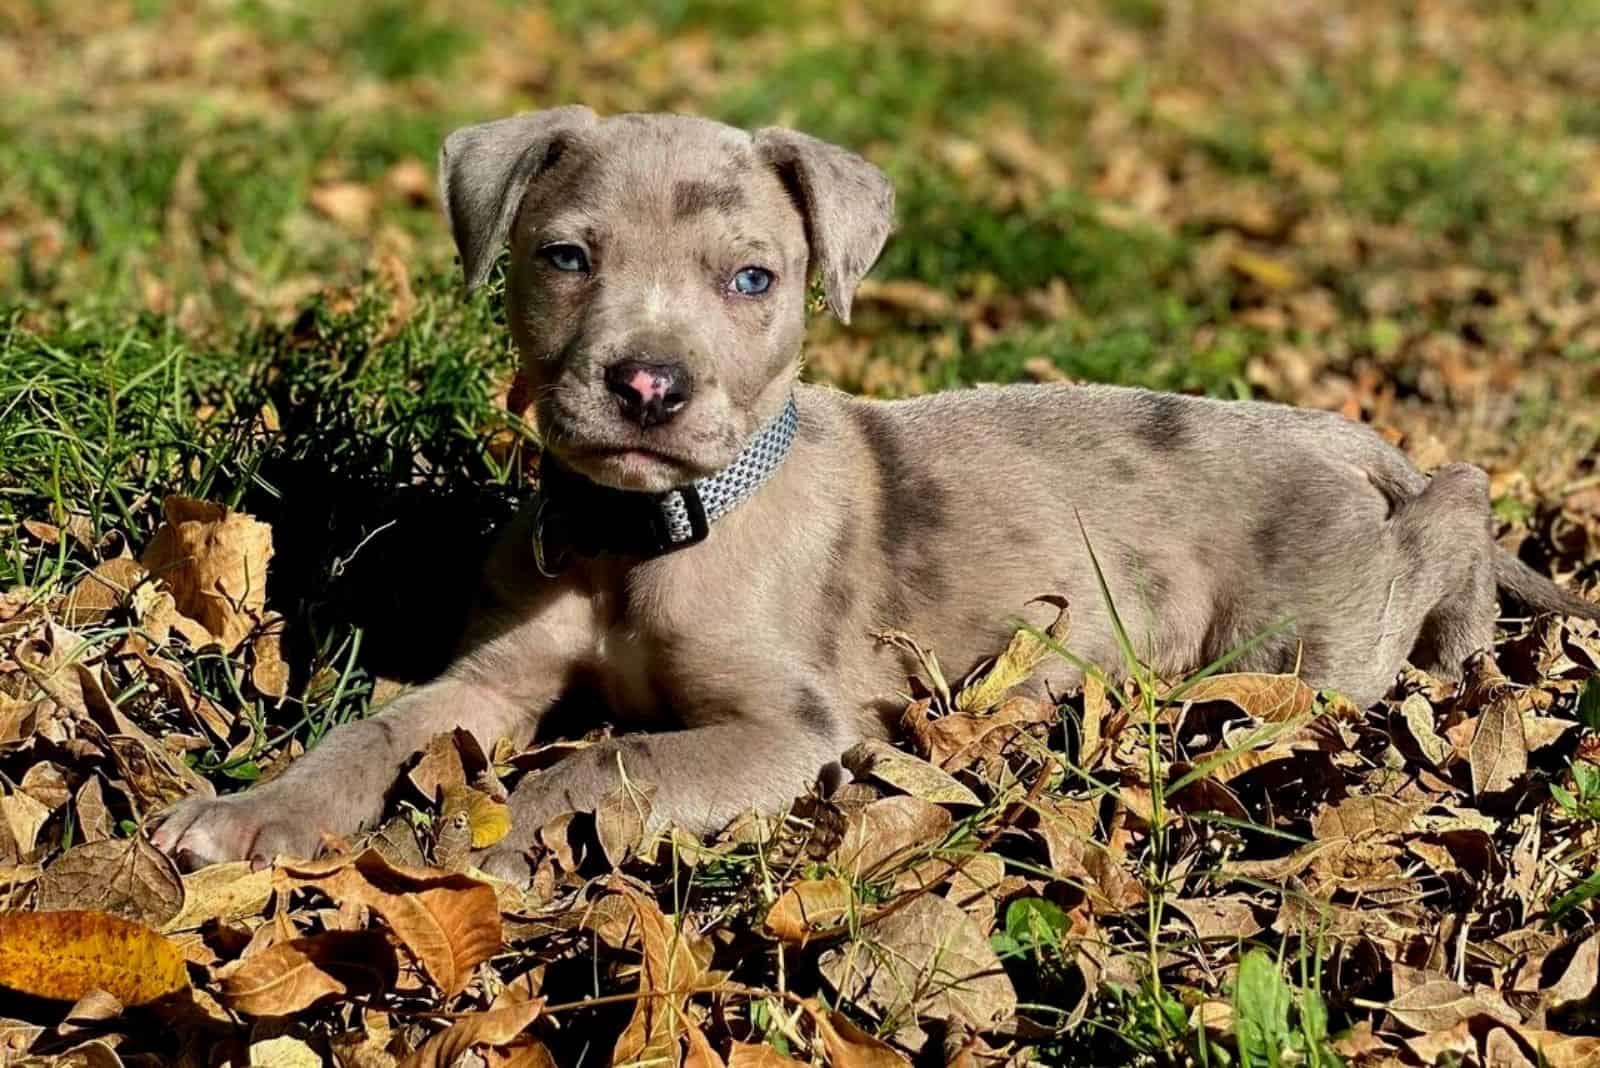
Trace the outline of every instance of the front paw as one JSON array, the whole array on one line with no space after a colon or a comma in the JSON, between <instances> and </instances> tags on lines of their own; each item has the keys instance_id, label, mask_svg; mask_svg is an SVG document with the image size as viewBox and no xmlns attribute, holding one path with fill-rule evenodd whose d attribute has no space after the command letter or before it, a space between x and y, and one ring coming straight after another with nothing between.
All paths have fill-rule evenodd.
<instances>
[{"instance_id":1,"label":"front paw","mask_svg":"<svg viewBox=\"0 0 1600 1068\"><path fill-rule=\"evenodd\" d=\"M190 871L212 864L233 860L248 860L262 867L281 855L311 858L318 850L324 833L332 828L326 827L327 806L313 802L304 795L294 796L266 786L221 798L187 798L162 814L151 843L174 859L182 870Z\"/></svg>"},{"instance_id":2,"label":"front paw","mask_svg":"<svg viewBox=\"0 0 1600 1068\"><path fill-rule=\"evenodd\" d=\"M520 889L527 889L532 881L533 864L527 849L497 845L484 850L473 858L472 865L485 874L510 884Z\"/></svg>"}]
</instances>

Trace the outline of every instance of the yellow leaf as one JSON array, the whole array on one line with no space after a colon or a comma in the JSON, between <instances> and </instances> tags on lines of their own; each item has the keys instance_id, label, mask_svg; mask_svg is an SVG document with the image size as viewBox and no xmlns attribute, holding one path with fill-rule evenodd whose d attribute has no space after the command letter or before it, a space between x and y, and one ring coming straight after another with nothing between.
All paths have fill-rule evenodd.
<instances>
[{"instance_id":1,"label":"yellow leaf","mask_svg":"<svg viewBox=\"0 0 1600 1068\"><path fill-rule=\"evenodd\" d=\"M1050 645L1031 630L1019 629L1013 635L1006 649L982 677L972 680L963 688L955 703L958 711L968 713L981 713L999 704L1010 691L1030 678L1039 665L1052 654ZM1058 616L1046 631L1049 640L1059 646L1064 643L1070 628L1070 614L1065 599L1052 597L1038 599L1058 607Z\"/></svg>"},{"instance_id":2,"label":"yellow leaf","mask_svg":"<svg viewBox=\"0 0 1600 1068\"><path fill-rule=\"evenodd\" d=\"M182 911L160 927L164 933L195 929L212 920L234 921L259 914L270 900L272 892L272 873L269 869L254 870L248 860L211 865L181 877L184 894Z\"/></svg>"},{"instance_id":3,"label":"yellow leaf","mask_svg":"<svg viewBox=\"0 0 1600 1068\"><path fill-rule=\"evenodd\" d=\"M508 804L482 791L465 785L446 787L443 792L442 818L448 819L458 811L464 811L470 831L472 848L481 849L501 841L510 832L511 820Z\"/></svg>"},{"instance_id":4,"label":"yellow leaf","mask_svg":"<svg viewBox=\"0 0 1600 1068\"><path fill-rule=\"evenodd\" d=\"M86 911L0 913L0 986L33 996L73 1003L95 989L106 991L126 1005L143 1005L187 989L190 984L181 953L163 937L145 926L102 913Z\"/></svg>"}]
</instances>

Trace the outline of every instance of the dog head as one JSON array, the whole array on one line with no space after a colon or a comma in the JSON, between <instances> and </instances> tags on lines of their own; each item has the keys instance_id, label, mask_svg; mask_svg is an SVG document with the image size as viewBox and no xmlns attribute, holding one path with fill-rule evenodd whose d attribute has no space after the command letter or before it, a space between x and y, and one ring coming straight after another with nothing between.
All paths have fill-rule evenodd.
<instances>
[{"instance_id":1,"label":"dog head","mask_svg":"<svg viewBox=\"0 0 1600 1068\"><path fill-rule=\"evenodd\" d=\"M799 366L809 278L818 278L831 310L847 322L854 288L879 255L893 220L893 188L879 169L852 153L793 131L773 127L750 133L704 119L670 115L622 115L602 120L585 107L563 107L464 128L449 135L440 156L441 194L470 290L483 281L506 242L512 249L506 292L508 318L545 445L566 464L597 482L623 489L660 492L727 466L752 435L779 412Z\"/></svg>"}]
</instances>

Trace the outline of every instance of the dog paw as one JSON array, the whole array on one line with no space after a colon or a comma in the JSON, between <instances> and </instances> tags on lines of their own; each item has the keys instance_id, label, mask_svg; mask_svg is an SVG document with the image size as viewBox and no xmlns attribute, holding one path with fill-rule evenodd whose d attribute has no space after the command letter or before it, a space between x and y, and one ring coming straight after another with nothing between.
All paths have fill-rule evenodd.
<instances>
[{"instance_id":1,"label":"dog paw","mask_svg":"<svg viewBox=\"0 0 1600 1068\"><path fill-rule=\"evenodd\" d=\"M234 860L246 860L263 867L280 854L311 858L321 844L322 822L310 807L278 796L272 791L260 789L222 798L188 798L163 813L150 841L159 849L171 856L182 870L191 871L212 864Z\"/></svg>"},{"instance_id":2,"label":"dog paw","mask_svg":"<svg viewBox=\"0 0 1600 1068\"><path fill-rule=\"evenodd\" d=\"M485 874L513 885L521 889L526 889L532 881L533 868L524 849L498 846L489 849L474 859L474 866Z\"/></svg>"}]
</instances>

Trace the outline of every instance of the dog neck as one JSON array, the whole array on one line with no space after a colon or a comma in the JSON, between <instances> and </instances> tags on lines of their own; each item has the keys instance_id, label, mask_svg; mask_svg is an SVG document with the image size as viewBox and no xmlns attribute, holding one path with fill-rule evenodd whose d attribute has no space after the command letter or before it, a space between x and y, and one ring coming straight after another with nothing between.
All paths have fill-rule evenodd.
<instances>
[{"instance_id":1,"label":"dog neck","mask_svg":"<svg viewBox=\"0 0 1600 1068\"><path fill-rule=\"evenodd\" d=\"M798 412L792 394L777 417L759 430L727 467L692 483L658 494L622 490L597 484L560 463L547 449L541 458L539 487L536 500L533 545L537 565L549 578L558 575L573 556L595 557L604 553L630 557L652 558L699 543L708 535L710 525L753 495L776 471L792 449L798 427Z\"/></svg>"}]
</instances>

